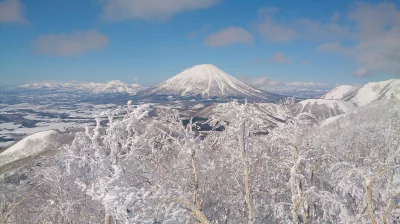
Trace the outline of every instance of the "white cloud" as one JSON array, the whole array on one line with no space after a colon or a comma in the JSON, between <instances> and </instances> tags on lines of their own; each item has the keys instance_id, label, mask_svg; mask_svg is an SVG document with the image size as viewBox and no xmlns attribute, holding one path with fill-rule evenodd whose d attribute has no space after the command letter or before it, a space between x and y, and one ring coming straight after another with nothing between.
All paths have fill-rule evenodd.
<instances>
[{"instance_id":1,"label":"white cloud","mask_svg":"<svg viewBox=\"0 0 400 224\"><path fill-rule=\"evenodd\" d=\"M301 18L297 19L284 23L277 20L275 16L278 10L277 8L264 8L259 11L259 16L263 21L256 24L256 28L260 34L266 41L275 42L286 42L293 41L300 38L307 40L333 40L339 38L351 36L349 29L338 24L342 17L340 13L336 12L333 13L329 21L325 23L320 21L317 21L306 18Z\"/></svg>"},{"instance_id":2,"label":"white cloud","mask_svg":"<svg viewBox=\"0 0 400 224\"><path fill-rule=\"evenodd\" d=\"M176 14L181 12L199 9L203 9L208 8L216 4L221 0L104 0L104 5L102 14L103 18L109 21L122 21L132 19L138 19L150 21L153 20L167 20Z\"/></svg>"},{"instance_id":3,"label":"white cloud","mask_svg":"<svg viewBox=\"0 0 400 224\"><path fill-rule=\"evenodd\" d=\"M267 77L254 77L252 78L244 76L240 78L242 79L241 80L249 85L257 88L261 88L272 87L281 86L282 84L280 81L272 80Z\"/></svg>"},{"instance_id":4,"label":"white cloud","mask_svg":"<svg viewBox=\"0 0 400 224\"><path fill-rule=\"evenodd\" d=\"M318 50L334 52L343 54L355 60L360 67L352 74L357 77L362 77L384 73L400 76L400 12L393 3L386 2L382 2L375 5L368 3L357 3L351 12L347 16L348 21L355 22L357 30L353 33L351 38L344 38L335 43L326 43L318 47ZM351 46L340 44L344 40L351 40L357 42Z\"/></svg>"},{"instance_id":5,"label":"white cloud","mask_svg":"<svg viewBox=\"0 0 400 224\"><path fill-rule=\"evenodd\" d=\"M356 77L366 77L371 75L371 74L368 70L368 69L362 67L360 68L359 68L355 71L354 71L353 75Z\"/></svg>"},{"instance_id":6,"label":"white cloud","mask_svg":"<svg viewBox=\"0 0 400 224\"><path fill-rule=\"evenodd\" d=\"M279 87L283 87L291 89L306 88L314 88L327 86L327 84L326 83L318 82L286 82L282 81L272 80L267 77L264 76L260 77L252 77L242 76L238 78L243 81L245 83L256 88L267 90L273 88Z\"/></svg>"},{"instance_id":7,"label":"white cloud","mask_svg":"<svg viewBox=\"0 0 400 224\"><path fill-rule=\"evenodd\" d=\"M326 23L309 19L300 19L295 21L293 25L297 31L300 37L307 40L326 40L324 41L334 40L351 37L352 35L347 27L340 26L337 22L340 16L338 13L334 13L331 18L330 22Z\"/></svg>"},{"instance_id":8,"label":"white cloud","mask_svg":"<svg viewBox=\"0 0 400 224\"><path fill-rule=\"evenodd\" d=\"M253 43L254 38L252 34L242 28L238 27L229 27L227 28L219 31L215 33L209 35L204 41L207 46L212 47L220 47L241 43L249 44Z\"/></svg>"},{"instance_id":9,"label":"white cloud","mask_svg":"<svg viewBox=\"0 0 400 224\"><path fill-rule=\"evenodd\" d=\"M344 54L349 56L353 53L347 48L343 47L340 43L336 42L334 43L325 43L318 46L318 51L332 52L336 52Z\"/></svg>"},{"instance_id":10,"label":"white cloud","mask_svg":"<svg viewBox=\"0 0 400 224\"><path fill-rule=\"evenodd\" d=\"M260 16L262 17L264 21L263 22L258 24L257 27L258 32L263 36L265 40L273 42L287 42L292 40L296 37L296 33L294 29L288 25L278 23L278 22L273 19L273 15L277 10L277 8L264 8L259 11Z\"/></svg>"},{"instance_id":11,"label":"white cloud","mask_svg":"<svg viewBox=\"0 0 400 224\"><path fill-rule=\"evenodd\" d=\"M74 56L82 54L89 51L99 50L100 49L107 45L109 41L107 37L96 30L90 30L86 31L76 31L70 34L65 33L59 34L49 34L41 36L33 41L34 49L35 53L40 54L46 55L69 56Z\"/></svg>"},{"instance_id":12,"label":"white cloud","mask_svg":"<svg viewBox=\"0 0 400 224\"><path fill-rule=\"evenodd\" d=\"M289 82L284 84L286 85L284 86L291 87L322 87L327 85L326 83L316 82Z\"/></svg>"},{"instance_id":13,"label":"white cloud","mask_svg":"<svg viewBox=\"0 0 400 224\"><path fill-rule=\"evenodd\" d=\"M277 53L276 53L269 58L269 60L277 63L290 63L291 61L290 59L286 57L283 53L279 52Z\"/></svg>"},{"instance_id":14,"label":"white cloud","mask_svg":"<svg viewBox=\"0 0 400 224\"><path fill-rule=\"evenodd\" d=\"M22 23L26 22L23 12L25 8L23 4L18 0L7 0L0 2L0 23L14 23L14 22L18 23Z\"/></svg>"}]
</instances>

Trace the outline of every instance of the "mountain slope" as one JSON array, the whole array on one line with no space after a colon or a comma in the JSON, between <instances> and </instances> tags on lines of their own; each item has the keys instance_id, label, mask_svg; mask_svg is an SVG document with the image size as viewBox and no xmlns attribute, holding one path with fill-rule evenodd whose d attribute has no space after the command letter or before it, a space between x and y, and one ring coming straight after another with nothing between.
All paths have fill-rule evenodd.
<instances>
[{"instance_id":1,"label":"mountain slope","mask_svg":"<svg viewBox=\"0 0 400 224\"><path fill-rule=\"evenodd\" d=\"M53 130L49 130L47 131L39 132L26 137L0 154L0 167L8 163L30 156L36 155L50 147L55 142L56 136L58 132Z\"/></svg>"},{"instance_id":2,"label":"mountain slope","mask_svg":"<svg viewBox=\"0 0 400 224\"><path fill-rule=\"evenodd\" d=\"M344 97L343 100L347 101L357 106L364 106L375 102L380 101L386 100L394 98L400 99L400 79L392 79L388 80L379 82L374 82L368 83L360 88L356 91Z\"/></svg>"},{"instance_id":3,"label":"mountain slope","mask_svg":"<svg viewBox=\"0 0 400 224\"><path fill-rule=\"evenodd\" d=\"M200 96L205 98L214 97L229 97L229 96L267 99L268 95L261 91L251 87L239 81L213 65L209 64L203 64L201 65L197 65L184 71L162 83L147 93L149 94L166 95L189 96Z\"/></svg>"},{"instance_id":4,"label":"mountain slope","mask_svg":"<svg viewBox=\"0 0 400 224\"><path fill-rule=\"evenodd\" d=\"M335 116L347 113L354 111L354 107L351 103L340 100L336 100L314 99L309 99L307 100L301 101L295 104L291 109L294 114L297 115L304 112L313 114L316 118L320 120L324 120Z\"/></svg>"},{"instance_id":5,"label":"mountain slope","mask_svg":"<svg viewBox=\"0 0 400 224\"><path fill-rule=\"evenodd\" d=\"M71 91L87 92L95 94L108 94L113 93L134 95L141 91L145 90L147 88L136 84L127 84L122 82L118 80L114 80L107 83L86 83L64 82L55 82L45 83L47 82L39 83L33 83L25 84L18 87L25 89L34 89L43 90L62 91L73 92Z\"/></svg>"},{"instance_id":6,"label":"mountain slope","mask_svg":"<svg viewBox=\"0 0 400 224\"><path fill-rule=\"evenodd\" d=\"M336 87L321 97L319 98L322 99L331 100L335 100L342 99L350 93L357 90L357 87L352 86L348 85L342 85Z\"/></svg>"}]
</instances>

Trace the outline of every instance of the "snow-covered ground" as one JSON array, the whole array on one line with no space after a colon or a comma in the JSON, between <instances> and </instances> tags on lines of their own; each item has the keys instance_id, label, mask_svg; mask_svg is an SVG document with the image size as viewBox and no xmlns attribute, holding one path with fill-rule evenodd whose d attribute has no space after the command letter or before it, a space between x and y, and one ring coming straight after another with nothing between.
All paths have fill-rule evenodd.
<instances>
[{"instance_id":1,"label":"snow-covered ground","mask_svg":"<svg viewBox=\"0 0 400 224\"><path fill-rule=\"evenodd\" d=\"M391 99L395 98L400 100L400 79L394 79L390 80L378 82L369 83L363 86L354 93L344 99L358 106L363 106L379 101Z\"/></svg>"},{"instance_id":2,"label":"snow-covered ground","mask_svg":"<svg viewBox=\"0 0 400 224\"><path fill-rule=\"evenodd\" d=\"M4 148L11 144L16 140L23 138L27 135L52 129L57 130L64 130L72 128L78 128L94 125L93 116L107 109L114 109L118 106L114 104L106 104L74 103L73 102L64 104L56 101L54 102L49 102L43 101L47 104L29 103L24 103L8 105L2 105L0 112L3 117L0 120L0 148Z\"/></svg>"},{"instance_id":3,"label":"snow-covered ground","mask_svg":"<svg viewBox=\"0 0 400 224\"><path fill-rule=\"evenodd\" d=\"M357 87L349 85L342 85L336 87L321 97L321 99L332 100L337 100L342 99L350 93L358 89L357 88Z\"/></svg>"},{"instance_id":4,"label":"snow-covered ground","mask_svg":"<svg viewBox=\"0 0 400 224\"><path fill-rule=\"evenodd\" d=\"M302 101L298 102L297 104L293 106L292 111L296 114L305 113L310 113L317 117L318 119L323 120L343 114L349 113L353 111L355 107L350 103L345 101L339 100L314 99L309 99Z\"/></svg>"},{"instance_id":5,"label":"snow-covered ground","mask_svg":"<svg viewBox=\"0 0 400 224\"><path fill-rule=\"evenodd\" d=\"M49 147L54 143L51 139L55 140L54 136L57 135L57 131L51 130L47 130L30 135L26 137L14 145L4 151L0 155L0 167L6 164L29 156L33 156L38 154L43 151L48 147Z\"/></svg>"}]
</instances>

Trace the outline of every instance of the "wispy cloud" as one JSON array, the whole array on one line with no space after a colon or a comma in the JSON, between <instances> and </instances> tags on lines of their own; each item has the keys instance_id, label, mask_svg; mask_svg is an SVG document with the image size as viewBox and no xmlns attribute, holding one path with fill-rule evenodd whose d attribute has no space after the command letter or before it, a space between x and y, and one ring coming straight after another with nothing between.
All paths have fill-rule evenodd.
<instances>
[{"instance_id":1,"label":"wispy cloud","mask_svg":"<svg viewBox=\"0 0 400 224\"><path fill-rule=\"evenodd\" d=\"M327 85L326 83L318 82L289 82L285 83L285 86L290 87L322 87Z\"/></svg>"},{"instance_id":2,"label":"wispy cloud","mask_svg":"<svg viewBox=\"0 0 400 224\"><path fill-rule=\"evenodd\" d=\"M175 15L181 12L193 10L209 8L217 4L221 0L103 0L104 4L103 9L102 16L105 20L112 21L122 21L132 19L138 19L150 21L156 20L157 21L164 21L169 19Z\"/></svg>"},{"instance_id":3,"label":"wispy cloud","mask_svg":"<svg viewBox=\"0 0 400 224\"><path fill-rule=\"evenodd\" d=\"M279 52L274 54L268 59L271 61L277 63L290 63L291 61L291 59L290 59L283 54L282 52Z\"/></svg>"},{"instance_id":4,"label":"wispy cloud","mask_svg":"<svg viewBox=\"0 0 400 224\"><path fill-rule=\"evenodd\" d=\"M273 54L267 58L262 59L258 58L259 59L253 59L252 62L256 64L276 63L287 64L292 62L291 58L286 56L285 54L281 52L278 52Z\"/></svg>"},{"instance_id":5,"label":"wispy cloud","mask_svg":"<svg viewBox=\"0 0 400 224\"><path fill-rule=\"evenodd\" d=\"M207 46L212 47L221 47L240 43L249 44L253 43L254 39L252 34L240 27L228 27L217 32L209 35L205 40L204 42Z\"/></svg>"},{"instance_id":6,"label":"wispy cloud","mask_svg":"<svg viewBox=\"0 0 400 224\"><path fill-rule=\"evenodd\" d=\"M263 36L265 40L273 42L287 42L292 40L296 38L296 33L294 29L290 26L285 24L281 24L274 20L273 15L277 10L277 8L264 8L259 11L259 13L260 17L264 20L256 26L259 33Z\"/></svg>"},{"instance_id":7,"label":"wispy cloud","mask_svg":"<svg viewBox=\"0 0 400 224\"><path fill-rule=\"evenodd\" d=\"M33 41L34 50L36 54L48 55L65 56L74 56L82 54L89 51L93 51L98 50L102 48L107 45L109 41L107 37L96 30L89 30L87 31L76 31L69 34L65 33L59 34L49 34L38 37L37 39Z\"/></svg>"},{"instance_id":8,"label":"wispy cloud","mask_svg":"<svg viewBox=\"0 0 400 224\"><path fill-rule=\"evenodd\" d=\"M265 76L258 77L254 77L240 76L239 79L245 83L251 86L261 89L267 90L273 88L280 87L284 87L293 89L306 88L313 88L324 87L328 85L326 83L318 82L299 82L301 81L295 82L287 82L283 81L273 80Z\"/></svg>"},{"instance_id":9,"label":"wispy cloud","mask_svg":"<svg viewBox=\"0 0 400 224\"><path fill-rule=\"evenodd\" d=\"M206 32L209 27L209 25L204 25L199 29L191 32L186 35L187 38L192 39L196 38L201 35L202 35Z\"/></svg>"},{"instance_id":10,"label":"wispy cloud","mask_svg":"<svg viewBox=\"0 0 400 224\"><path fill-rule=\"evenodd\" d=\"M267 77L254 77L240 76L239 79L249 85L258 88L263 89L267 87L273 87L282 86L283 84L282 82L274 80L272 80Z\"/></svg>"},{"instance_id":11,"label":"wispy cloud","mask_svg":"<svg viewBox=\"0 0 400 224\"><path fill-rule=\"evenodd\" d=\"M27 22L24 16L24 12L25 6L18 0L6 0L1 2L0 3L0 23L23 23Z\"/></svg>"}]
</instances>

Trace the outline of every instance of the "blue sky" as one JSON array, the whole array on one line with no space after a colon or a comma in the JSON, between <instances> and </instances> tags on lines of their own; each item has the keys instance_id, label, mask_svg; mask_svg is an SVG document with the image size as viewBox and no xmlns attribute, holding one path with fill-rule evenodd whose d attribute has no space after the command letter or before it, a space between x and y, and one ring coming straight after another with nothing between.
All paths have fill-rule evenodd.
<instances>
[{"instance_id":1,"label":"blue sky","mask_svg":"<svg viewBox=\"0 0 400 224\"><path fill-rule=\"evenodd\" d=\"M196 64L210 63L253 86L264 88L280 86L307 87L327 87L342 84L357 84L400 77L400 8L398 2L382 1L370 1L354 2L346 0L326 1L304 0L254 0L250 1L236 0L68 0L0 0L0 84L18 84L33 81L107 81L117 79L130 83L137 82L144 85L153 86Z\"/></svg>"}]
</instances>

